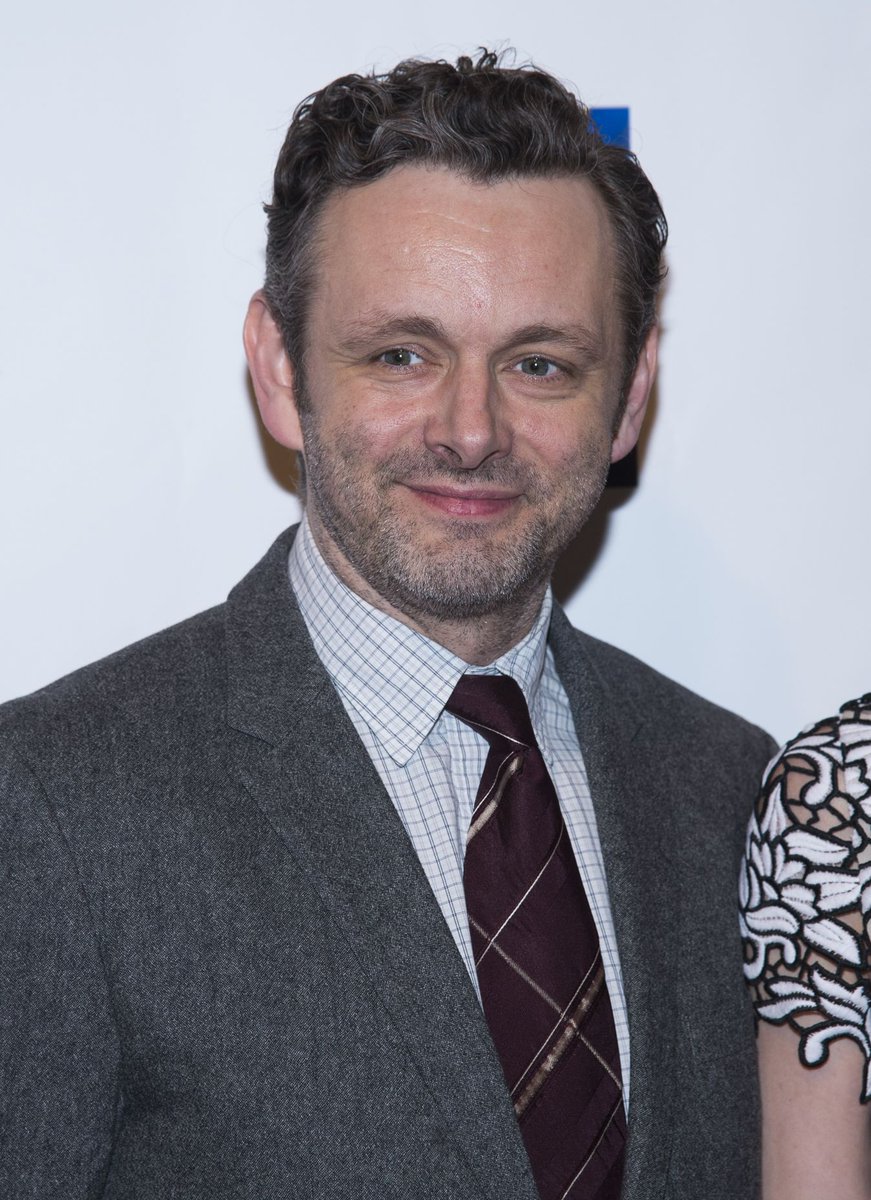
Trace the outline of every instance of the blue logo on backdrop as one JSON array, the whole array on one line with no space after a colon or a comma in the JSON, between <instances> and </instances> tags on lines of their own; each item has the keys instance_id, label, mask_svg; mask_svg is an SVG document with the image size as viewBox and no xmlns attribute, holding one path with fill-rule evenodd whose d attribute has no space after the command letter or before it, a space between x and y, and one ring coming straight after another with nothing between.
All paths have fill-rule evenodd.
<instances>
[{"instance_id":1,"label":"blue logo on backdrop","mask_svg":"<svg viewBox=\"0 0 871 1200\"><path fill-rule=\"evenodd\" d=\"M590 109L593 123L604 141L630 150L630 111L628 107L595 107Z\"/></svg>"},{"instance_id":2,"label":"blue logo on backdrop","mask_svg":"<svg viewBox=\"0 0 871 1200\"><path fill-rule=\"evenodd\" d=\"M628 107L595 107L590 109L592 121L604 141L630 150L630 111ZM633 449L625 458L610 466L606 487L636 487L638 480L637 452Z\"/></svg>"}]
</instances>

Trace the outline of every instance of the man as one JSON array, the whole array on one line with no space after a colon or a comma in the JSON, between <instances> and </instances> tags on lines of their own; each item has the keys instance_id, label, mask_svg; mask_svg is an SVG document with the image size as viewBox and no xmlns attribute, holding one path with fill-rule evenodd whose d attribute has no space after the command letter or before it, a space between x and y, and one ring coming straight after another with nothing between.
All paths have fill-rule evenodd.
<instances>
[{"instance_id":1,"label":"man","mask_svg":"<svg viewBox=\"0 0 871 1200\"><path fill-rule=\"evenodd\" d=\"M5 852L3 1195L26 1197L617 1197L752 1197L757 1190L756 1085L732 899L744 819L770 745L765 736L619 652L572 630L547 591L554 562L595 506L609 465L635 445L653 380L664 220L654 191L629 153L600 143L581 104L547 74L503 67L487 53L476 63L402 63L386 76L341 78L299 107L280 156L269 218L266 286L250 304L244 339L262 418L273 436L302 455L306 514L219 607L3 709L2 842Z\"/></svg>"}]
</instances>

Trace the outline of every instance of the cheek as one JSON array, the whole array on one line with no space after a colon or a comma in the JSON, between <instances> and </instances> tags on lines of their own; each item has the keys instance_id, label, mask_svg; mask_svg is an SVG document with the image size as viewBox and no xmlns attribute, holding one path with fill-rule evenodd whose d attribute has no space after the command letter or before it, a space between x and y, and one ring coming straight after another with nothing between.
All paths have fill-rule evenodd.
<instances>
[{"instance_id":1,"label":"cheek","mask_svg":"<svg viewBox=\"0 0 871 1200\"><path fill-rule=\"evenodd\" d=\"M424 444L421 426L412 412L378 411L371 406L354 411L349 411L340 427L336 429L336 439L347 462L357 465L359 470L373 473L396 462L420 459Z\"/></svg>"},{"instance_id":2,"label":"cheek","mask_svg":"<svg viewBox=\"0 0 871 1200\"><path fill-rule=\"evenodd\" d=\"M564 420L548 422L542 420L530 422L515 440L515 452L552 476L558 476L561 472L575 473L580 466L594 462L603 457L610 457L611 431L602 420L591 419L568 422Z\"/></svg>"},{"instance_id":3,"label":"cheek","mask_svg":"<svg viewBox=\"0 0 871 1200\"><path fill-rule=\"evenodd\" d=\"M379 475L402 448L403 443L391 426L369 419L361 420L348 413L341 419L318 423L309 445L316 445L318 456L336 478L343 478L346 482L355 481L355 487L364 487L375 482Z\"/></svg>"},{"instance_id":4,"label":"cheek","mask_svg":"<svg viewBox=\"0 0 871 1200\"><path fill-rule=\"evenodd\" d=\"M422 417L418 406L407 397L398 397L395 392L382 394L367 384L340 378L334 379L332 389L320 393L328 402L312 406L319 414L322 440L355 444L377 451L411 439L420 432Z\"/></svg>"}]
</instances>

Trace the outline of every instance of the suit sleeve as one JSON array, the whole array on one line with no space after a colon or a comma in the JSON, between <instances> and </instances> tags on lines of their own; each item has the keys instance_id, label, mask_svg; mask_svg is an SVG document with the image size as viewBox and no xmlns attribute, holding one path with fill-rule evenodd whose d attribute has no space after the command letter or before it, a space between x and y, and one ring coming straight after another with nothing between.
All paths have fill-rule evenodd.
<instances>
[{"instance_id":1,"label":"suit sleeve","mask_svg":"<svg viewBox=\"0 0 871 1200\"><path fill-rule=\"evenodd\" d=\"M0 1194L8 1200L81 1200L102 1195L120 1101L118 1080L119 1046L104 973L85 893L68 847L46 797L33 774L19 761L5 753L0 764Z\"/></svg>"}]
</instances>

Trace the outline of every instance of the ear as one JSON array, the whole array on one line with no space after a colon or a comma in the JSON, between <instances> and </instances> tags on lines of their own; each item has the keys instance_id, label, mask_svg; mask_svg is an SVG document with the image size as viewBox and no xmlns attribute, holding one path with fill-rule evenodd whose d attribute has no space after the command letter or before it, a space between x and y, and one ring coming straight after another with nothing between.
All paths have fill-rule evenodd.
<instances>
[{"instance_id":1,"label":"ear","mask_svg":"<svg viewBox=\"0 0 871 1200\"><path fill-rule=\"evenodd\" d=\"M243 327L243 343L260 414L266 428L275 440L288 448L299 451L304 448L294 389L294 372L285 348L283 338L262 292L258 290L251 299Z\"/></svg>"},{"instance_id":2,"label":"ear","mask_svg":"<svg viewBox=\"0 0 871 1200\"><path fill-rule=\"evenodd\" d=\"M654 326L648 334L638 359L630 384L622 415L612 441L611 461L614 462L626 456L636 444L641 430L656 372L658 345L658 327Z\"/></svg>"}]
</instances>

